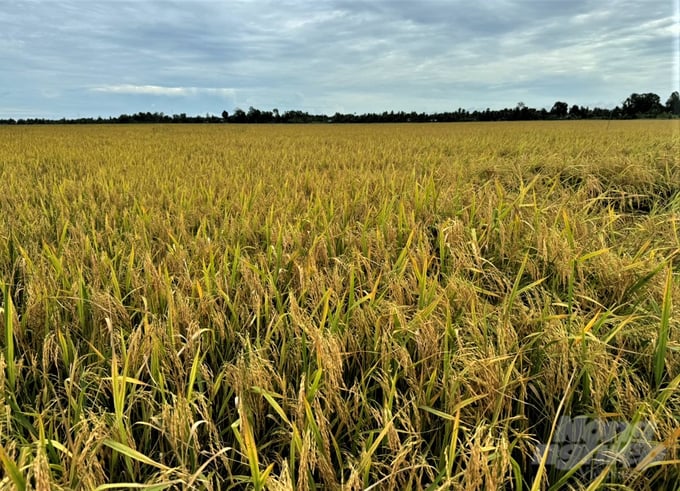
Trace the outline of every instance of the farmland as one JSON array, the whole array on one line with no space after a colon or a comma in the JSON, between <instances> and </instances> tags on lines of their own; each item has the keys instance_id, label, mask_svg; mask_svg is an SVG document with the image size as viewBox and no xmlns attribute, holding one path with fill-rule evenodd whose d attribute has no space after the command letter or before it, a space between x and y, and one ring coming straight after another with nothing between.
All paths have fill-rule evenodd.
<instances>
[{"instance_id":1,"label":"farmland","mask_svg":"<svg viewBox=\"0 0 680 491\"><path fill-rule=\"evenodd\" d=\"M529 489L621 485L629 489L674 488L680 480L680 306L680 128L677 121L561 121L534 123L359 125L197 125L0 127L0 306L0 487L24 489L124 489L132 483L182 488L325 489ZM638 461L561 466L539 445L553 442L564 416L654 426L644 435L651 451ZM621 445L640 443L640 434L618 434Z\"/></svg>"}]
</instances>

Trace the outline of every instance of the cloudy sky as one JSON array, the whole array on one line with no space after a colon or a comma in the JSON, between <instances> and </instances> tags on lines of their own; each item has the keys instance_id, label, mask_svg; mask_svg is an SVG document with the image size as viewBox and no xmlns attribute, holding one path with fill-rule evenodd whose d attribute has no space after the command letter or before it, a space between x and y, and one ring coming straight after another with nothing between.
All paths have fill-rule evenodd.
<instances>
[{"instance_id":1,"label":"cloudy sky","mask_svg":"<svg viewBox=\"0 0 680 491\"><path fill-rule=\"evenodd\" d=\"M521 100L531 107L550 107L557 99L581 105L613 107L633 92L656 92L664 101L679 86L680 0L447 0L388 0L246 1L224 0L58 0L2 0L0 7L0 118L106 116L143 111L196 114L231 112L234 108L299 109L315 113L360 112L391 110L437 111L513 107Z\"/></svg>"}]
</instances>

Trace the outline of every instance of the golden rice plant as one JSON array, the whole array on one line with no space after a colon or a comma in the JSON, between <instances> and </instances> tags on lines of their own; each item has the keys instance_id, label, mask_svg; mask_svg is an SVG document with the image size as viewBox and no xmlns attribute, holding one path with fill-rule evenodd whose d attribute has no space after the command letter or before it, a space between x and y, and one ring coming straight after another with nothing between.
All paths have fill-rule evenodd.
<instances>
[{"instance_id":1,"label":"golden rice plant","mask_svg":"<svg viewBox=\"0 0 680 491\"><path fill-rule=\"evenodd\" d=\"M33 489L596 489L672 489L679 484L680 359L679 306L680 129L676 121L591 121L481 124L249 126L230 125L1 127L0 137L0 488ZM614 446L602 441L611 454L600 466L585 458L560 468L547 448L559 439L561 418L579 416L598 422L626 422ZM643 423L654 430L643 433L648 452L632 463L619 458L642 438L632 430Z\"/></svg>"}]
</instances>

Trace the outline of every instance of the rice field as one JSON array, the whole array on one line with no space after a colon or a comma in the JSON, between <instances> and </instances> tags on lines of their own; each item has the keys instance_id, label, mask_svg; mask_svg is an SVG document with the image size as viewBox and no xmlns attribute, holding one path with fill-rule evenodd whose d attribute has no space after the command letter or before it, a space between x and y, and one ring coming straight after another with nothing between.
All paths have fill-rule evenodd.
<instances>
[{"instance_id":1,"label":"rice field","mask_svg":"<svg viewBox=\"0 0 680 491\"><path fill-rule=\"evenodd\" d=\"M0 127L0 489L301 489L527 489L677 489L680 485L680 126L678 121L562 121L533 123L362 125L161 125ZM564 421L578 417L621 424L614 441L559 438ZM609 452L598 461L584 457L559 466L566 445ZM639 459L624 458L641 443L645 450Z\"/></svg>"}]
</instances>

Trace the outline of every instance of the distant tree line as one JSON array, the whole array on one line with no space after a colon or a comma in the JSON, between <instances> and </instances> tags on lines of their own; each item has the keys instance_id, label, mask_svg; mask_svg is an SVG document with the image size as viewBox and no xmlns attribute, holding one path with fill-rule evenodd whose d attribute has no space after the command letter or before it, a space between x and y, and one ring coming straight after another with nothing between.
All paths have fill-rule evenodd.
<instances>
[{"instance_id":1,"label":"distant tree line","mask_svg":"<svg viewBox=\"0 0 680 491\"><path fill-rule=\"evenodd\" d=\"M122 114L117 117L104 118L48 119L42 118L20 119L0 119L0 124L116 124L139 123L207 123L220 124L227 123L266 124L335 123L385 123L430 122L518 121L580 119L626 119L675 118L680 117L680 94L675 90L663 105L660 97L653 93L631 94L621 105L612 109L571 105L562 101L556 101L550 110L530 108L520 101L514 108L476 110L472 111L460 108L452 112L428 113L386 111L381 113L347 114L337 112L333 115L313 114L298 110L292 110L281 113L278 109L267 111L250 107L247 112L239 108L230 113L223 111L221 117L208 114L204 116L188 116L184 113L169 116L161 112L140 112L132 115Z\"/></svg>"}]
</instances>

